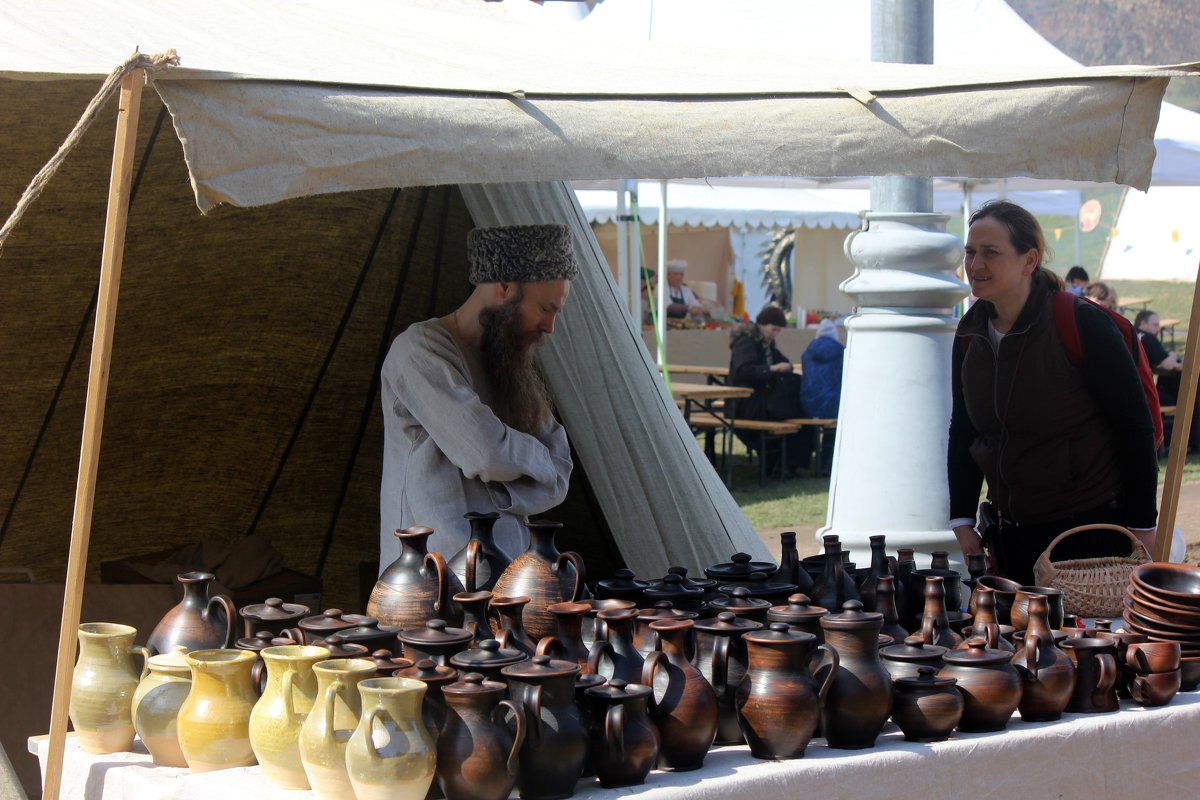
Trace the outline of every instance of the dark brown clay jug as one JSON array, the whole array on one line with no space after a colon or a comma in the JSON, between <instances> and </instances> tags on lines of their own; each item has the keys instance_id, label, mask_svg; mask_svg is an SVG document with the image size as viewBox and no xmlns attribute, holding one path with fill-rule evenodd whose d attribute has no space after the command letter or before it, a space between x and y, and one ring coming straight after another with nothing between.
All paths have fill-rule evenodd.
<instances>
[{"instance_id":1,"label":"dark brown clay jug","mask_svg":"<svg viewBox=\"0 0 1200 800\"><path fill-rule=\"evenodd\" d=\"M814 604L832 610L841 609L845 602L851 600L859 600L858 590L852 576L846 572L840 540L836 535L825 535L824 540L823 574L816 582L810 596Z\"/></svg>"},{"instance_id":2,"label":"dark brown clay jug","mask_svg":"<svg viewBox=\"0 0 1200 800\"><path fill-rule=\"evenodd\" d=\"M718 726L715 743L719 745L740 744L744 741L736 711L736 691L746 673L747 665L746 645L742 640L743 634L761 629L762 624L725 611L715 618L697 621L693 629L696 633L696 665L712 686L718 701Z\"/></svg>"},{"instance_id":3,"label":"dark brown clay jug","mask_svg":"<svg viewBox=\"0 0 1200 800\"><path fill-rule=\"evenodd\" d=\"M467 592L491 591L499 577L512 561L512 557L494 542L493 528L500 515L495 512L482 513L468 512L465 516L470 526L470 537L462 549L446 562Z\"/></svg>"},{"instance_id":4,"label":"dark brown clay jug","mask_svg":"<svg viewBox=\"0 0 1200 800\"><path fill-rule=\"evenodd\" d=\"M454 595L453 601L462 609L463 615L462 628L471 632L475 645L494 636L490 623L490 605L493 598L492 592L486 591L464 592Z\"/></svg>"},{"instance_id":5,"label":"dark brown clay jug","mask_svg":"<svg viewBox=\"0 0 1200 800\"><path fill-rule=\"evenodd\" d=\"M955 678L937 676L937 669L931 666L921 666L917 675L904 677L896 680L892 717L905 735L906 739L912 741L937 741L947 739L961 719L964 708L963 696L957 691Z\"/></svg>"},{"instance_id":6,"label":"dark brown clay jug","mask_svg":"<svg viewBox=\"0 0 1200 800\"><path fill-rule=\"evenodd\" d=\"M1057 631L1062 627L1064 619L1063 591L1054 588L1026 585L1019 588L1015 594L1011 611L1011 623L1018 631L1024 630L1028 623L1028 603L1031 595L1038 594L1045 596L1047 608L1047 621L1050 629Z\"/></svg>"},{"instance_id":7,"label":"dark brown clay jug","mask_svg":"<svg viewBox=\"0 0 1200 800\"><path fill-rule=\"evenodd\" d=\"M537 645L535 655L551 655L555 658L576 663L582 670L586 670L588 661L589 651L582 638L583 621L592 607L588 603L565 602L551 605L546 609L555 616L556 628L556 635L543 638Z\"/></svg>"},{"instance_id":8,"label":"dark brown clay jug","mask_svg":"<svg viewBox=\"0 0 1200 800\"><path fill-rule=\"evenodd\" d=\"M602 787L611 788L641 784L657 762L660 742L659 735L648 714L649 686L633 684L616 679L605 684L587 689L586 694L592 705L591 714L592 724L589 739L589 759Z\"/></svg>"},{"instance_id":9,"label":"dark brown clay jug","mask_svg":"<svg viewBox=\"0 0 1200 800\"><path fill-rule=\"evenodd\" d=\"M644 657L634 644L634 628L638 614L637 609L621 609L597 613L597 621L602 624L606 639L595 641L590 650L587 672L605 675L611 683L614 679L632 683L640 681L645 662Z\"/></svg>"},{"instance_id":10,"label":"dark brown clay jug","mask_svg":"<svg viewBox=\"0 0 1200 800\"><path fill-rule=\"evenodd\" d=\"M898 548L895 566L895 574L896 606L901 625L911 633L916 631L918 622L916 610L912 609L908 597L909 586L913 579L912 572L916 570L915 555L915 548Z\"/></svg>"},{"instance_id":11,"label":"dark brown clay jug","mask_svg":"<svg viewBox=\"0 0 1200 800\"><path fill-rule=\"evenodd\" d=\"M583 770L587 757L587 733L580 710L575 701L575 681L580 672L579 666L573 662L554 660L541 654L530 661L503 668L502 673L508 683L510 701L524 709L526 724L526 738L519 754L518 786L521 797L531 800L553 800L570 796Z\"/></svg>"},{"instance_id":12,"label":"dark brown clay jug","mask_svg":"<svg viewBox=\"0 0 1200 800\"><path fill-rule=\"evenodd\" d=\"M483 675L486 680L506 682L502 672L503 668L528 661L530 657L518 650L503 648L497 640L488 639L465 651L453 655L450 659L450 665L459 670L462 674L477 672Z\"/></svg>"},{"instance_id":13,"label":"dark brown clay jug","mask_svg":"<svg viewBox=\"0 0 1200 800\"><path fill-rule=\"evenodd\" d=\"M827 609L813 605L809 597L801 593L790 595L786 605L774 606L767 611L767 622L781 622L786 623L794 629L812 634L817 637L818 642L823 642L823 632L819 623L820 618L829 613Z\"/></svg>"},{"instance_id":14,"label":"dark brown clay jug","mask_svg":"<svg viewBox=\"0 0 1200 800\"><path fill-rule=\"evenodd\" d=\"M493 613L492 624L496 639L506 648L516 649L531 657L536 653L538 641L531 637L524 627L525 615L531 601L529 596L517 596L513 597L493 596L491 603L491 609Z\"/></svg>"},{"instance_id":15,"label":"dark brown clay jug","mask_svg":"<svg viewBox=\"0 0 1200 800\"><path fill-rule=\"evenodd\" d=\"M1117 645L1114 641L1089 637L1066 640L1062 644L1072 661L1076 671L1076 683L1066 710L1073 713L1104 713L1118 710L1119 702L1116 693L1117 670L1115 657Z\"/></svg>"},{"instance_id":16,"label":"dark brown clay jug","mask_svg":"<svg viewBox=\"0 0 1200 800\"><path fill-rule=\"evenodd\" d=\"M774 577L776 582L795 584L798 592L803 593L811 592L814 584L813 578L802 567L796 545L796 532L789 532L780 533L781 549L781 555L779 568Z\"/></svg>"},{"instance_id":17,"label":"dark brown clay jug","mask_svg":"<svg viewBox=\"0 0 1200 800\"><path fill-rule=\"evenodd\" d=\"M637 648L644 656L660 649L658 633L651 627L653 623L661 620L680 619L695 620L699 615L695 612L675 609L670 601L657 601L652 608L642 608L638 610L638 615L635 622L634 643ZM689 635L688 652L689 657L694 654L694 643Z\"/></svg>"},{"instance_id":18,"label":"dark brown clay jug","mask_svg":"<svg viewBox=\"0 0 1200 800\"><path fill-rule=\"evenodd\" d=\"M151 654L170 653L176 645L185 646L188 652L201 649L232 648L236 637L236 610L231 599L223 594L209 597L208 588L216 576L206 572L188 572L176 576L183 589L183 597L180 603L171 609L159 622L148 639L147 646Z\"/></svg>"},{"instance_id":19,"label":"dark brown clay jug","mask_svg":"<svg viewBox=\"0 0 1200 800\"><path fill-rule=\"evenodd\" d=\"M694 622L690 619L667 619L653 622L650 626L659 639L661 650L650 653L646 658L641 683L654 689L649 702L651 716L661 735L658 767L678 771L697 769L702 766L706 755L715 738L718 722L718 709L715 691L697 667L688 660L689 641L692 637Z\"/></svg>"},{"instance_id":20,"label":"dark brown clay jug","mask_svg":"<svg viewBox=\"0 0 1200 800\"><path fill-rule=\"evenodd\" d=\"M1054 638L1046 620L1046 602L1044 596L1033 594L1028 599L1028 624L1025 630L1014 635L1019 648L1011 660L1023 679L1022 699L1018 707L1023 721L1049 721L1059 719L1070 699L1076 682L1075 668L1067 654L1055 646Z\"/></svg>"},{"instance_id":21,"label":"dark brown clay jug","mask_svg":"<svg viewBox=\"0 0 1200 800\"><path fill-rule=\"evenodd\" d=\"M950 628L945 600L944 578L937 576L929 576L925 578L926 586L924 593L924 609L922 614L920 635L925 643L953 649L964 640Z\"/></svg>"},{"instance_id":22,"label":"dark brown clay jug","mask_svg":"<svg viewBox=\"0 0 1200 800\"><path fill-rule=\"evenodd\" d=\"M436 552L427 552L427 542L434 529L423 526L414 526L394 532L401 542L401 555L383 571L373 589L367 605L367 614L377 619L379 624L403 629L421 627L431 618L439 618L456 627L462 624L462 611L453 602L452 596L463 591L461 584L448 568L442 555Z\"/></svg>"},{"instance_id":23,"label":"dark brown clay jug","mask_svg":"<svg viewBox=\"0 0 1200 800\"><path fill-rule=\"evenodd\" d=\"M958 728L965 732L985 732L1003 730L1020 702L1022 691L1021 678L1011 663L1012 653L987 649L984 639L976 637L968 640L966 649L947 651L943 656L944 666L938 675L957 678L957 687L964 699L964 711Z\"/></svg>"},{"instance_id":24,"label":"dark brown clay jug","mask_svg":"<svg viewBox=\"0 0 1200 800\"><path fill-rule=\"evenodd\" d=\"M432 737L437 741L446 718L446 706L442 690L446 686L456 681L460 674L454 668L437 664L430 659L424 659L411 666L401 668L393 673L398 677L414 678L426 684L427 688L422 705L422 718Z\"/></svg>"},{"instance_id":25,"label":"dark brown clay jug","mask_svg":"<svg viewBox=\"0 0 1200 800\"><path fill-rule=\"evenodd\" d=\"M801 758L815 731L831 687L839 673L839 653L826 644L819 644L815 636L799 631L791 631L785 623L771 623L769 630L746 633L742 638L748 651L749 669L737 687L736 704L740 726L753 757L765 759ZM819 651L829 659L818 670L823 676L819 685L812 675L811 661Z\"/></svg>"},{"instance_id":26,"label":"dark brown clay jug","mask_svg":"<svg viewBox=\"0 0 1200 800\"><path fill-rule=\"evenodd\" d=\"M977 602L976 594L981 586L992 590L995 603L995 615L997 623L1003 625L1011 625L1011 610L1016 592L1020 587L1017 582L998 576L985 574L976 580L975 588L967 610L974 615Z\"/></svg>"},{"instance_id":27,"label":"dark brown clay jug","mask_svg":"<svg viewBox=\"0 0 1200 800\"><path fill-rule=\"evenodd\" d=\"M869 536L871 551L871 561L866 578L859 584L859 591L864 610L871 612L878 611L876 594L879 578L892 576L886 553L886 537L881 534Z\"/></svg>"},{"instance_id":28,"label":"dark brown clay jug","mask_svg":"<svg viewBox=\"0 0 1200 800\"><path fill-rule=\"evenodd\" d=\"M876 606L874 610L883 615L883 625L881 629L881 633L892 638L894 642L899 643L908 637L908 630L900 623L900 615L896 602L898 598L895 589L895 577L889 576L880 576L876 582L875 594L876 598Z\"/></svg>"},{"instance_id":29,"label":"dark brown clay jug","mask_svg":"<svg viewBox=\"0 0 1200 800\"><path fill-rule=\"evenodd\" d=\"M583 559L575 552L559 553L553 540L563 524L556 522L529 522L530 540L529 548L515 559L503 572L492 591L498 596L527 596L532 599L524 611L523 622L524 629L535 642L555 632L554 616L546 610L548 606L565 601L578 601L583 597L585 574Z\"/></svg>"},{"instance_id":30,"label":"dark brown clay jug","mask_svg":"<svg viewBox=\"0 0 1200 800\"><path fill-rule=\"evenodd\" d=\"M959 648L965 647L965 640L977 636L985 639L988 648L1014 652L1014 648L1004 634L1011 636L1015 631L1011 626L999 624L996 616L995 591L985 586L977 586L973 593L973 601L974 615L971 626L963 632L964 642Z\"/></svg>"},{"instance_id":31,"label":"dark brown clay jug","mask_svg":"<svg viewBox=\"0 0 1200 800\"><path fill-rule=\"evenodd\" d=\"M503 800L508 797L516 782L519 766L519 752L524 743L526 729L524 708L504 698L508 688L504 683L487 681L479 673L469 673L456 682L445 686L443 690L447 710L445 723L437 739L437 781L447 800ZM513 716L512 729L506 721L506 712Z\"/></svg>"},{"instance_id":32,"label":"dark brown clay jug","mask_svg":"<svg viewBox=\"0 0 1200 800\"><path fill-rule=\"evenodd\" d=\"M837 651L840 661L822 711L822 731L830 748L859 749L873 746L891 713L892 699L891 676L882 664L879 653L879 638L883 615L876 612L862 612L861 601L854 600L844 603L842 613L828 615L820 620L825 633L825 642ZM831 668L823 664L815 676L822 680L822 671Z\"/></svg>"}]
</instances>

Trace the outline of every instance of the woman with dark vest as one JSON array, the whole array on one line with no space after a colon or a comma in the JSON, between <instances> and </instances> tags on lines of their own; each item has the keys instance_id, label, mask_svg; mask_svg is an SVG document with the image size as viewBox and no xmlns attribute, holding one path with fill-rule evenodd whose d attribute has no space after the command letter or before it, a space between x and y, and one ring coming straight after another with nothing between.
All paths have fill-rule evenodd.
<instances>
[{"instance_id":1,"label":"woman with dark vest","mask_svg":"<svg viewBox=\"0 0 1200 800\"><path fill-rule=\"evenodd\" d=\"M1052 307L1052 294L1065 289L1061 279L1042 265L1048 249L1040 225L1028 211L1008 201L991 201L971 215L965 249L965 273L976 301L960 321L953 350L952 371L953 400L948 452L951 527L965 556L984 551L973 524L983 479L1000 523L988 543L996 571L1022 584L1033 584L1033 564L1055 536L1070 528L1089 523L1114 523L1151 537L1156 521L1157 463L1153 424L1131 353L1107 313L1086 300L1074 299L1074 316L1082 351L1082 364L1074 367L1061 343ZM1099 531L1067 539L1054 551L1055 560L1129 554L1129 540L1117 533Z\"/></svg>"}]
</instances>

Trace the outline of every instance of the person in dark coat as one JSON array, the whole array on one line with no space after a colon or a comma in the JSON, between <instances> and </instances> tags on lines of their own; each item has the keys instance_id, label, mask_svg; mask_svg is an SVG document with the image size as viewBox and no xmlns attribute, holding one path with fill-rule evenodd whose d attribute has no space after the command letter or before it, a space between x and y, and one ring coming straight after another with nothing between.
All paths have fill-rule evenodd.
<instances>
[{"instance_id":1,"label":"person in dark coat","mask_svg":"<svg viewBox=\"0 0 1200 800\"><path fill-rule=\"evenodd\" d=\"M801 392L801 402L808 416L821 419L836 419L839 408L845 346L838 339L837 327L830 319L824 319L818 324L816 337L809 345L802 356L803 381ZM830 474L836 429L827 429L822 438L820 470L822 474Z\"/></svg>"},{"instance_id":2,"label":"person in dark coat","mask_svg":"<svg viewBox=\"0 0 1200 800\"><path fill-rule=\"evenodd\" d=\"M779 333L786 325L786 315L777 306L765 306L752 324L742 325L732 330L730 343L731 357L728 385L747 387L753 390L751 397L735 400L736 419L776 421L790 417L772 414L769 401L772 387L780 377L794 373L794 365L777 348L775 341ZM785 436L787 474L782 477L791 477L807 458L801 433ZM758 454L764 459L769 474L781 472L779 440L768 441L767 452ZM760 439L757 433L737 433L748 449L757 451ZM804 416L797 386L793 416Z\"/></svg>"}]
</instances>

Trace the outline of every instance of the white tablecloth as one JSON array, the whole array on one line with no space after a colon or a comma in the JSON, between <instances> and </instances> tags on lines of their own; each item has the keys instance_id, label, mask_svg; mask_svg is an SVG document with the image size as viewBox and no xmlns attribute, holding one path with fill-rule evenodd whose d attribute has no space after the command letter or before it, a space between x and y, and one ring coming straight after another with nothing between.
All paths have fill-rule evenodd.
<instances>
[{"instance_id":1,"label":"white tablecloth","mask_svg":"<svg viewBox=\"0 0 1200 800\"><path fill-rule=\"evenodd\" d=\"M683 773L652 772L644 786L605 791L592 778L580 783L575 797L591 800L636 796L648 800L726 800L740 796L757 800L857 800L885 789L888 797L925 799L946 797L948 789L973 799L1056 798L1091 800L1126 797L1159 800L1200 797L1200 749L1195 745L1200 727L1200 693L1186 693L1161 708L1143 709L1124 701L1121 712L1092 715L1068 714L1055 723L1024 723L1015 715L1004 733L957 734L949 740L930 744L906 742L891 723L873 750L835 751L816 738L802 759L779 762L753 760L744 746L713 749L701 770ZM72 735L68 740L64 768L62 797L89 800L304 800L313 796L311 792L278 788L267 783L256 766L194 775L187 770L154 766L139 742L136 752L96 756L83 753ZM30 750L44 760L49 745L44 736L30 739Z\"/></svg>"}]
</instances>

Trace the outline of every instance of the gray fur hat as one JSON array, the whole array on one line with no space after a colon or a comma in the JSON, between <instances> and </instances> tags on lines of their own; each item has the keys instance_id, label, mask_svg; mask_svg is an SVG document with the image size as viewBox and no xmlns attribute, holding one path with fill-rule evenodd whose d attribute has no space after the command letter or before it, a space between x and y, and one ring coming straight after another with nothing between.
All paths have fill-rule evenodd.
<instances>
[{"instance_id":1,"label":"gray fur hat","mask_svg":"<svg viewBox=\"0 0 1200 800\"><path fill-rule=\"evenodd\" d=\"M470 231L467 238L467 253L470 265L469 280L472 285L497 282L531 283L561 279L572 280L578 275L578 267L574 254L573 240L568 226L559 224L476 228Z\"/></svg>"}]
</instances>

